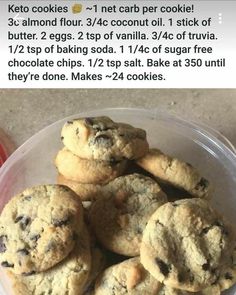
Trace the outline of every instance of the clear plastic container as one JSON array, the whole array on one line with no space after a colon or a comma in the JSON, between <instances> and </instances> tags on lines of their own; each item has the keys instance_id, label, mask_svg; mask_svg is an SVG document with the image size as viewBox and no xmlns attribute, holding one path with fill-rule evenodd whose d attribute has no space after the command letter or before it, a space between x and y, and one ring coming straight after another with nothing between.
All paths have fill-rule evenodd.
<instances>
[{"instance_id":1,"label":"clear plastic container","mask_svg":"<svg viewBox=\"0 0 236 295\"><path fill-rule=\"evenodd\" d=\"M156 110L131 109L115 108L90 111L71 116L55 123L42 130L27 141L16 151L11 156L5 163L0 170L0 213L5 203L14 195L29 186L40 184L49 183L55 183L56 177L56 170L53 164L54 158L57 152L62 146L60 138L60 130L65 121L78 117L90 116L107 115L116 121L131 123L135 126L141 127L147 131L150 146L154 146L158 147L167 153L174 155L196 166L201 173L213 183L215 190L211 204L226 216L236 225L236 157L234 148L227 139L217 132L205 126L195 124ZM0 295L7 295L11 294L11 285L0 267ZM229 295L236 295L236 286L223 293Z\"/></svg>"}]
</instances>

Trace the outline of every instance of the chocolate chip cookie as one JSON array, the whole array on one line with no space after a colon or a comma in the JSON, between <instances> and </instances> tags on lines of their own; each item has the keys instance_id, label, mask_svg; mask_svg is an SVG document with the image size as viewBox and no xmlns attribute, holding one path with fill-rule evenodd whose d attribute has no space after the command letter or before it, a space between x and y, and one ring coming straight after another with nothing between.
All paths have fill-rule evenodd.
<instances>
[{"instance_id":1,"label":"chocolate chip cookie","mask_svg":"<svg viewBox=\"0 0 236 295\"><path fill-rule=\"evenodd\" d=\"M126 160L116 161L109 161L93 160L83 159L75 155L66 148L61 149L57 155L55 160L55 164L60 174L61 174L66 178L80 183L95 184L102 184L106 183L123 174L126 167L127 162Z\"/></svg>"},{"instance_id":2,"label":"chocolate chip cookie","mask_svg":"<svg viewBox=\"0 0 236 295\"><path fill-rule=\"evenodd\" d=\"M178 159L165 154L157 149L150 149L148 153L143 157L137 160L137 164L146 170L151 173L160 180L170 184L184 190L188 192L195 197L208 198L211 192L211 187L209 181L202 177L196 169L192 165L182 161Z\"/></svg>"},{"instance_id":3,"label":"chocolate chip cookie","mask_svg":"<svg viewBox=\"0 0 236 295\"><path fill-rule=\"evenodd\" d=\"M58 263L68 255L74 247L76 235L81 231L83 222L83 210L81 201L72 190L64 186L56 185L42 185L27 189L18 195L12 198L2 211L0 219L0 263L2 267L9 269L16 274L28 275L46 270Z\"/></svg>"},{"instance_id":4,"label":"chocolate chip cookie","mask_svg":"<svg viewBox=\"0 0 236 295\"><path fill-rule=\"evenodd\" d=\"M231 227L216 211L212 209L207 201L199 198L187 199L165 204L157 210L151 217L145 229L141 246L141 261L145 268L158 280L168 286L193 292L201 291L203 289L216 282L226 264L230 261L235 243L235 235Z\"/></svg>"},{"instance_id":5,"label":"chocolate chip cookie","mask_svg":"<svg viewBox=\"0 0 236 295\"><path fill-rule=\"evenodd\" d=\"M125 158L130 159L136 159L145 155L148 150L148 144L146 138L146 132L140 128L135 128L128 124L114 122L109 118L104 116L104 117L83 118L71 120L66 123L62 129L61 136L62 141L67 148L73 153L81 158L90 159L95 159L108 161L110 162L120 160Z\"/></svg>"},{"instance_id":6,"label":"chocolate chip cookie","mask_svg":"<svg viewBox=\"0 0 236 295\"><path fill-rule=\"evenodd\" d=\"M21 276L10 273L10 277L12 281L15 295L40 295L44 294L57 295L79 295L83 294L84 288L90 272L91 262L91 257L89 240L89 236L86 228L83 228L82 232L76 239L75 247L68 257L52 268L44 272L29 276Z\"/></svg>"},{"instance_id":7,"label":"chocolate chip cookie","mask_svg":"<svg viewBox=\"0 0 236 295\"><path fill-rule=\"evenodd\" d=\"M89 213L89 217L91 224L98 239L106 248L116 253L128 256L135 256L139 255L140 244L142 239L143 231L150 217L155 211L158 208L166 202L167 202L167 197L162 191L160 187L155 181L148 177L138 174L132 174L130 175L118 177L103 188L104 195L93 203Z\"/></svg>"},{"instance_id":8,"label":"chocolate chip cookie","mask_svg":"<svg viewBox=\"0 0 236 295\"><path fill-rule=\"evenodd\" d=\"M95 290L95 295L127 295L125 294L134 295L140 294L151 295L157 295L157 292L161 284L151 276L143 267L140 262L139 256L126 260L123 262L110 267L103 272L99 277L96 283Z\"/></svg>"}]
</instances>

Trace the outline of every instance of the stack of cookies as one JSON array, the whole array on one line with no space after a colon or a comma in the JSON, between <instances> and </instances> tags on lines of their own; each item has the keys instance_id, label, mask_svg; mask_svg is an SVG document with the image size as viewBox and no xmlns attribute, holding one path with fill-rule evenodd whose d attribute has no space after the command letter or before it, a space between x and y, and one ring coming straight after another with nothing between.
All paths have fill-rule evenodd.
<instances>
[{"instance_id":1,"label":"stack of cookies","mask_svg":"<svg viewBox=\"0 0 236 295\"><path fill-rule=\"evenodd\" d=\"M56 156L55 163L59 173L58 178L58 183L66 185L72 188L80 196L83 201L92 200L97 197L102 186L119 176L123 174L127 166L127 160L140 158L148 151L148 144L146 140L146 132L141 129L135 128L127 124L113 122L109 117L99 117L97 118L86 118L69 121L65 124L62 130L61 137L65 147L60 150Z\"/></svg>"},{"instance_id":2,"label":"stack of cookies","mask_svg":"<svg viewBox=\"0 0 236 295\"><path fill-rule=\"evenodd\" d=\"M26 295L136 295L220 295L222 291L231 287L236 281L236 238L232 226L212 208L209 202L212 192L211 184L190 164L165 154L156 148L149 149L145 131L127 124L114 122L108 117L74 119L66 123L62 129L61 138L64 146L57 154L55 164L58 170L58 185L50 186L42 186L27 190L11 200L2 213L0 220L0 259L2 266L8 269L15 288L15 294Z\"/></svg>"},{"instance_id":3,"label":"stack of cookies","mask_svg":"<svg viewBox=\"0 0 236 295\"><path fill-rule=\"evenodd\" d=\"M64 144L74 158L74 164L86 158L88 175L97 177L92 180L87 175L84 168L75 167L68 162L67 170L71 169L69 174L62 166L63 158L59 159L59 153L56 159L56 165L60 173L59 182L68 185L73 189L77 188L82 183L89 183L90 189L94 194L89 198L93 204L88 208L88 224L92 233L104 248L118 255L121 262L106 269L98 278L94 290L94 294L152 294L159 295L190 294L195 293L216 295L233 285L236 279L234 254L235 240L234 232L231 227L209 204L207 200L211 197L212 190L208 181L190 164L167 155L155 148L149 149L146 137L145 131L122 123L116 123L106 117L76 119L66 123L62 130L62 140ZM114 173L111 164L121 164L121 161L126 161L119 173ZM105 167L110 167L110 177L99 178L104 176ZM74 176L83 171L84 179ZM77 190L78 195L84 200L84 196ZM68 179L77 181L76 186L74 181L69 183ZM97 167L103 163L103 169ZM142 168L138 170L136 165Z\"/></svg>"}]
</instances>

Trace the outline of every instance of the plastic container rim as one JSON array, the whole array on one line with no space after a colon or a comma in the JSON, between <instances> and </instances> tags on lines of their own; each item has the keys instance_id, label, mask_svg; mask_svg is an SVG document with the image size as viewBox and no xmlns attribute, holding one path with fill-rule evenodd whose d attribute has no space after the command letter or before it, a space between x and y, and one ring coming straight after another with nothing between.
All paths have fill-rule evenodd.
<instances>
[{"instance_id":1,"label":"plastic container rim","mask_svg":"<svg viewBox=\"0 0 236 295\"><path fill-rule=\"evenodd\" d=\"M157 119L170 123L183 127L201 134L206 140L211 142L217 149L222 151L227 158L232 162L236 170L236 150L232 143L224 136L219 132L211 127L201 123L199 123L181 118L179 116L168 113L164 111L155 109L133 108L116 107L114 108L92 109L88 109L84 111L64 118L56 121L40 130L24 142L21 146L17 148L1 167L0 170L0 180L1 182L1 177L11 165L11 164L15 162L16 158L21 151L24 155L24 149L31 141L37 134L37 142L34 143L34 145L40 140L40 136L42 136L46 130L58 124L58 123L66 121L72 118L82 117L89 113L103 112L106 116L106 112L113 111L126 111L135 113L136 112L142 113L154 120Z\"/></svg>"}]
</instances>

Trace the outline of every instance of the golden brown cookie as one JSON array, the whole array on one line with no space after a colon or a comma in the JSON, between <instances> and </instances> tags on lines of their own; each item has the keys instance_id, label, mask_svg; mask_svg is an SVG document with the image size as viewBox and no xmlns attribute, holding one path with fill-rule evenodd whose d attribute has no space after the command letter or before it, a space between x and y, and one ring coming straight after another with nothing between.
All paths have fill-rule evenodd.
<instances>
[{"instance_id":1,"label":"golden brown cookie","mask_svg":"<svg viewBox=\"0 0 236 295\"><path fill-rule=\"evenodd\" d=\"M17 274L23 274L27 275L47 270L61 261L71 252L75 244L75 236L82 230L83 222L83 209L81 201L74 192L67 187L59 185L40 185L26 190L11 199L2 211L0 219L0 260L1 266L8 269Z\"/></svg>"},{"instance_id":2,"label":"golden brown cookie","mask_svg":"<svg viewBox=\"0 0 236 295\"><path fill-rule=\"evenodd\" d=\"M216 212L212 209L207 201L199 198L181 200L171 203L167 203L160 207L151 217L144 231L140 252L141 256L141 261L145 268L158 280L168 286L193 292L201 291L203 289L216 282L222 271L229 262L231 258L235 244L235 235L230 225Z\"/></svg>"},{"instance_id":3,"label":"golden brown cookie","mask_svg":"<svg viewBox=\"0 0 236 295\"><path fill-rule=\"evenodd\" d=\"M108 182L121 175L124 171L126 167L127 162L126 160L116 161L109 161L93 160L83 159L75 155L66 148L62 148L58 153L55 159L55 164L60 174L61 174L67 179L81 183L92 184L104 184Z\"/></svg>"},{"instance_id":4,"label":"golden brown cookie","mask_svg":"<svg viewBox=\"0 0 236 295\"><path fill-rule=\"evenodd\" d=\"M142 239L143 231L150 217L155 211L158 208L167 202L167 197L162 191L160 187L155 181L148 177L138 174L133 174L117 178L104 187L104 196L98 199L93 203L89 213L89 217L91 225L98 239L103 245L106 248L116 253L128 256L135 256L139 255L140 244Z\"/></svg>"},{"instance_id":5,"label":"golden brown cookie","mask_svg":"<svg viewBox=\"0 0 236 295\"><path fill-rule=\"evenodd\" d=\"M211 188L209 181L202 177L196 169L192 165L178 159L165 154L159 150L153 148L143 157L137 160L137 164L146 170L151 173L160 180L177 187L185 190L192 195L196 197L206 198L210 196Z\"/></svg>"},{"instance_id":6,"label":"golden brown cookie","mask_svg":"<svg viewBox=\"0 0 236 295\"><path fill-rule=\"evenodd\" d=\"M146 138L146 132L140 128L136 128L128 124L114 122L109 118L104 116L102 117L95 117L75 119L67 122L62 129L61 138L65 146L76 155L82 158L89 159L93 159L109 161L115 161L125 159L136 159L143 156L148 150L148 144Z\"/></svg>"},{"instance_id":7,"label":"golden brown cookie","mask_svg":"<svg viewBox=\"0 0 236 295\"><path fill-rule=\"evenodd\" d=\"M9 274L13 284L14 294L17 295L40 295L44 294L57 295L82 295L84 291L85 285L88 279L90 271L91 265L91 257L89 240L89 236L87 231L85 227L84 227L81 235L76 238L75 246L73 250L70 255L54 267L44 272L29 276L21 276L10 273Z\"/></svg>"}]
</instances>

